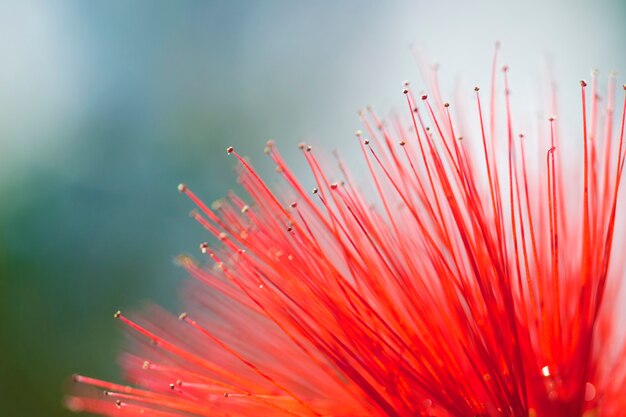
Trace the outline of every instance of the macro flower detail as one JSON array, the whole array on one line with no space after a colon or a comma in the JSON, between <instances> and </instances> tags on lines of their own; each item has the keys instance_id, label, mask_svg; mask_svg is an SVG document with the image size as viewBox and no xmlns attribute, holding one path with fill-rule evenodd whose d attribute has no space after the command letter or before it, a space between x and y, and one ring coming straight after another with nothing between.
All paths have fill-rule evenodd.
<instances>
[{"instance_id":1,"label":"macro flower detail","mask_svg":"<svg viewBox=\"0 0 626 417\"><path fill-rule=\"evenodd\" d=\"M154 306L135 316L114 314L129 330L131 347L120 359L129 386L76 375L72 395L66 399L69 409L113 416L413 416L466 417L483 416L618 417L626 407L626 338L617 322L619 285L625 274L623 254L626 232L623 191L620 187L626 155L624 144L626 99L616 98L616 76L610 75L604 95L597 75L580 84L581 112L579 135L563 137L557 116L542 119L534 134L521 134L510 99L509 68L498 71L495 57L489 95L476 86L471 103L455 106L445 102L435 77L429 77L428 94L416 94L407 81L403 87L407 115L382 119L370 108L359 113L363 131L356 134L365 167L355 176L341 158L331 166L310 145L299 145L314 182L305 187L285 162L272 141L265 149L284 181L275 194L249 163L231 147L226 152L238 160L239 180L248 197L232 194L209 207L184 184L178 187L197 207L191 216L217 240L199 245L204 261L182 256L177 260L192 276L182 295L188 311L177 317ZM554 102L549 113L559 115Z\"/></svg>"}]
</instances>

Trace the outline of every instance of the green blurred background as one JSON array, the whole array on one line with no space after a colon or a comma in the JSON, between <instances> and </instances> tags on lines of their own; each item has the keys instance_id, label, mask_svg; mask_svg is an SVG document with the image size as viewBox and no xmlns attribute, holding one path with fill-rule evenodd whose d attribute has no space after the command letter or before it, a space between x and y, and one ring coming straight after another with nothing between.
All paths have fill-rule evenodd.
<instances>
[{"instance_id":1,"label":"green blurred background","mask_svg":"<svg viewBox=\"0 0 626 417\"><path fill-rule=\"evenodd\" d=\"M176 288L185 274L172 263L180 252L193 252L206 236L186 215L192 205L176 193L176 185L183 180L208 202L219 197L235 184L225 147L232 144L254 161L272 182L271 168L261 153L266 139L275 138L288 159L300 162L295 144L302 140L342 149L350 159L354 149L353 131L359 127L355 111L370 102L384 112L402 104L401 83L404 79L420 80L408 45L421 45L429 58L443 63L444 78L461 74L471 84L487 80L493 41L502 40L505 60L510 63L521 89L516 97L521 103L541 75L541 63L553 59L561 85L571 85L589 73L590 66L625 71L625 1L464 2L288 1L132 1L4 1L0 6L0 416L65 416L62 400L69 375L73 372L118 379L116 358L124 343L112 314L117 309L139 309L144 300L153 300L176 312ZM576 93L565 93L565 108Z\"/></svg>"}]
</instances>

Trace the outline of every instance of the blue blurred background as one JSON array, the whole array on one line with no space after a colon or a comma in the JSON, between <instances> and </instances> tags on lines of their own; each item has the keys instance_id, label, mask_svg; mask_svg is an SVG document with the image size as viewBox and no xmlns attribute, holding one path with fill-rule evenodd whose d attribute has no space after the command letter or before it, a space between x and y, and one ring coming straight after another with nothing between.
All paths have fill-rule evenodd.
<instances>
[{"instance_id":1,"label":"blue blurred background","mask_svg":"<svg viewBox=\"0 0 626 417\"><path fill-rule=\"evenodd\" d=\"M443 78L461 75L471 85L487 81L494 40L502 40L504 60L510 64L522 98L535 87L544 63L552 60L566 102L576 95L576 80L588 76L591 66L626 71L626 1L615 0L439 2L323 1L43 1L4 1L0 6L0 416L65 416L62 400L69 375L75 372L113 379L119 378L115 359L124 341L111 314L118 309L139 309L145 300L152 300L177 311L176 289L184 275L172 259L181 252L194 253L205 235L186 215L192 205L175 191L182 180L210 203L236 184L225 148L232 144L254 161L272 182L271 168L261 153L266 140L274 137L289 161L301 162L295 145L302 140L343 149L349 158L355 148L352 132L359 127L356 110L371 103L384 112L402 104L401 83L404 79L420 80L409 46L421 47L429 60L442 62Z\"/></svg>"}]
</instances>

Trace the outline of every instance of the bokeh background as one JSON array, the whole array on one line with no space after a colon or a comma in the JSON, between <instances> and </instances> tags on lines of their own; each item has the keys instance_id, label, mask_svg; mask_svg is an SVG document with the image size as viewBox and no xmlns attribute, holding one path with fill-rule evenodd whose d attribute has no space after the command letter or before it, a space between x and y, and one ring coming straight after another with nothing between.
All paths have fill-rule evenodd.
<instances>
[{"instance_id":1,"label":"bokeh background","mask_svg":"<svg viewBox=\"0 0 626 417\"><path fill-rule=\"evenodd\" d=\"M626 2L622 0L384 2L380 1L3 1L0 6L0 416L69 416L61 404L68 378L74 371L117 380L116 357L124 342L112 313L118 309L138 309L148 299L177 311L176 289L185 275L172 261L181 252L194 253L205 235L186 215L192 205L175 191L182 180L209 202L219 197L235 184L232 165L224 150L230 144L251 157L272 182L271 168L261 152L266 140L274 137L288 159L301 162L295 145L302 140L344 150L349 157L355 149L353 131L359 127L356 110L371 103L384 112L402 104L401 83L405 78L421 83L410 45L421 49L426 59L442 63L443 79L460 76L471 85L487 80L494 41L501 40L504 60L510 64L520 103L527 103L550 62L562 89L565 108L576 105L577 82L595 66L606 74L611 68L626 74Z\"/></svg>"}]
</instances>

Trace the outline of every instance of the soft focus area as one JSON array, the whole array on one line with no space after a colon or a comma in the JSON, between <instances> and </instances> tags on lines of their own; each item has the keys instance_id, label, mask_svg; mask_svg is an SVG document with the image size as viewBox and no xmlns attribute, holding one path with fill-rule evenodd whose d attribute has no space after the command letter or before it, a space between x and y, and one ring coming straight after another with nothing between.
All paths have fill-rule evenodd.
<instances>
[{"instance_id":1,"label":"soft focus area","mask_svg":"<svg viewBox=\"0 0 626 417\"><path fill-rule=\"evenodd\" d=\"M427 62L441 62L441 78L452 101L456 79L469 95L474 84L487 85L494 42L502 41L502 61L510 64L514 104L532 119L541 107L541 88L550 70L556 75L562 100L564 130L574 132L580 130L578 80L587 77L594 66L605 76L615 68L620 85L625 79L626 1L618 0L384 2L378 1L68 1L42 2L2 1L0 13L0 416L71 416L62 401L73 371L120 381L115 359L125 343L119 324L111 317L116 310L138 310L148 299L178 313L177 291L186 274L173 262L178 253L194 253L208 235L186 215L192 205L175 191L178 182L185 182L208 203L236 186L233 161L224 151L230 144L252 160L272 183L275 174L262 152L266 140L274 138L285 157L296 167L304 166L296 145L300 140L340 151L349 160L357 160L359 152L352 132L359 127L357 109L370 104L381 112L404 111L401 81L410 79L419 91L420 75L414 56L416 49Z\"/></svg>"}]
</instances>

